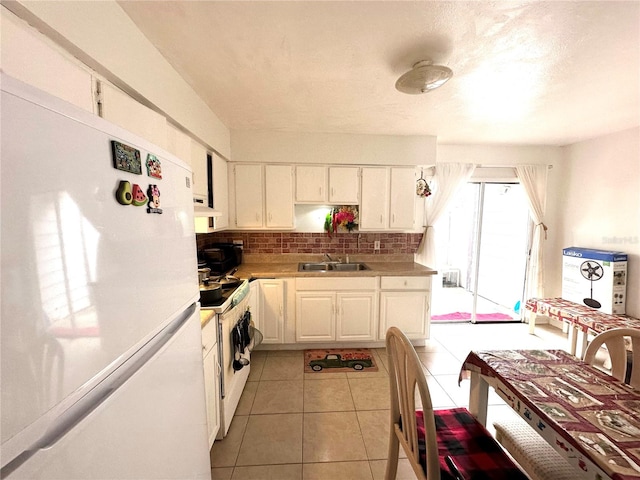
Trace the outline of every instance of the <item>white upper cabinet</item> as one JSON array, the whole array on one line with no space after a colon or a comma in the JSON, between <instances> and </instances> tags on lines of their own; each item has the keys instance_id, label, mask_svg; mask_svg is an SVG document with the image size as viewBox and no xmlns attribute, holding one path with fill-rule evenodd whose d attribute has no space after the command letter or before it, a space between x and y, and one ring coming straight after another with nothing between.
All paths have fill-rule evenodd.
<instances>
[{"instance_id":1,"label":"white upper cabinet","mask_svg":"<svg viewBox=\"0 0 640 480\"><path fill-rule=\"evenodd\" d=\"M166 133L167 137L166 144L166 149L181 160L190 165L191 165L191 138L169 122L166 122Z\"/></svg>"},{"instance_id":2,"label":"white upper cabinet","mask_svg":"<svg viewBox=\"0 0 640 480\"><path fill-rule=\"evenodd\" d=\"M389 197L390 201L389 210L389 228L397 230L409 230L414 228L414 220L416 196L415 179L415 168L406 168L392 167L390 170L390 193Z\"/></svg>"},{"instance_id":3,"label":"white upper cabinet","mask_svg":"<svg viewBox=\"0 0 640 480\"><path fill-rule=\"evenodd\" d=\"M279 228L292 229L294 224L293 203L293 166L287 165L235 164L234 169L235 209L235 220L237 228Z\"/></svg>"},{"instance_id":4,"label":"white upper cabinet","mask_svg":"<svg viewBox=\"0 0 640 480\"><path fill-rule=\"evenodd\" d=\"M261 228L263 225L263 193L264 189L263 178L263 166L258 164L235 164L234 169L235 203L235 213L236 227L241 228Z\"/></svg>"},{"instance_id":5,"label":"white upper cabinet","mask_svg":"<svg viewBox=\"0 0 640 480\"><path fill-rule=\"evenodd\" d=\"M414 225L415 203L415 172L413 167L362 167L360 222L359 230L412 230Z\"/></svg>"},{"instance_id":6,"label":"white upper cabinet","mask_svg":"<svg viewBox=\"0 0 640 480\"><path fill-rule=\"evenodd\" d=\"M389 202L389 169L385 167L366 167L362 169L362 197L360 211L360 230L379 230L388 228Z\"/></svg>"},{"instance_id":7,"label":"white upper cabinet","mask_svg":"<svg viewBox=\"0 0 640 480\"><path fill-rule=\"evenodd\" d=\"M328 199L331 204L359 204L359 167L329 167L329 186Z\"/></svg>"},{"instance_id":8,"label":"white upper cabinet","mask_svg":"<svg viewBox=\"0 0 640 480\"><path fill-rule=\"evenodd\" d=\"M359 167L335 167L299 165L296 168L296 179L295 202L300 203L308 203L317 204L321 203L340 204L359 204Z\"/></svg>"},{"instance_id":9,"label":"white upper cabinet","mask_svg":"<svg viewBox=\"0 0 640 480\"><path fill-rule=\"evenodd\" d=\"M191 139L191 162L190 162L193 173L193 187L192 187L194 198L197 198L202 201L202 206L207 206L208 184L207 150L202 145Z\"/></svg>"},{"instance_id":10,"label":"white upper cabinet","mask_svg":"<svg viewBox=\"0 0 640 480\"><path fill-rule=\"evenodd\" d=\"M297 203L322 203L327 201L327 167L323 166L310 166L298 165L296 168L296 185L295 198Z\"/></svg>"},{"instance_id":11,"label":"white upper cabinet","mask_svg":"<svg viewBox=\"0 0 640 480\"><path fill-rule=\"evenodd\" d=\"M288 165L265 165L265 226L268 228L293 228L294 224L293 191L293 173L292 166Z\"/></svg>"},{"instance_id":12,"label":"white upper cabinet","mask_svg":"<svg viewBox=\"0 0 640 480\"><path fill-rule=\"evenodd\" d=\"M214 209L223 214L214 218L215 226L215 230L223 229L229 227L229 200L228 177L228 166L227 161L213 153L213 187Z\"/></svg>"},{"instance_id":13,"label":"white upper cabinet","mask_svg":"<svg viewBox=\"0 0 640 480\"><path fill-rule=\"evenodd\" d=\"M131 132L138 135L159 146L166 149L167 137L166 118L154 111L138 102L128 95L116 88L102 82L100 87L102 99L102 117L107 120L126 129Z\"/></svg>"}]
</instances>

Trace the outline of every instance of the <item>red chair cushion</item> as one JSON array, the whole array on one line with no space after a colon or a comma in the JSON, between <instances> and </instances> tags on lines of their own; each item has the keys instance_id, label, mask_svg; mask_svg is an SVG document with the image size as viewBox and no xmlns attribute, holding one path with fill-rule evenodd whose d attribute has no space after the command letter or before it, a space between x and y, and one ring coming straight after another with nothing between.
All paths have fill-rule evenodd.
<instances>
[{"instance_id":1,"label":"red chair cushion","mask_svg":"<svg viewBox=\"0 0 640 480\"><path fill-rule=\"evenodd\" d=\"M465 407L456 409L438 410L434 412L441 473L442 480L450 480L454 478L445 462L445 457L450 456L453 460L466 480L524 480L528 478L508 456L483 425L478 422ZM422 411L416 411L416 416L421 465L426 473L426 457L424 420Z\"/></svg>"}]
</instances>

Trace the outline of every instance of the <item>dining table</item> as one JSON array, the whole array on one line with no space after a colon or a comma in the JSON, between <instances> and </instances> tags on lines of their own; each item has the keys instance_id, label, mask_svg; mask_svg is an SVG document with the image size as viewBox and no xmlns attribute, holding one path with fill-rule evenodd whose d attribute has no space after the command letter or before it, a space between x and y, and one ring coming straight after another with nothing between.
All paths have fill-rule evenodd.
<instances>
[{"instance_id":1,"label":"dining table","mask_svg":"<svg viewBox=\"0 0 640 480\"><path fill-rule=\"evenodd\" d=\"M640 480L640 392L562 350L486 350L470 352L463 363L459 380L470 378L469 410L481 423L486 424L489 386L545 440L580 473L581 478L592 480Z\"/></svg>"}]
</instances>

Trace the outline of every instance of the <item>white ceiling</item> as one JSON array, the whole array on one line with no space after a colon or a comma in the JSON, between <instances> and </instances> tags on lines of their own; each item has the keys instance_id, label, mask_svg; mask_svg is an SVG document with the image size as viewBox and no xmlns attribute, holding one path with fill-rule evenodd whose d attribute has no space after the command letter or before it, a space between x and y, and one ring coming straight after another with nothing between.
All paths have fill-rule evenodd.
<instances>
[{"instance_id":1,"label":"white ceiling","mask_svg":"<svg viewBox=\"0 0 640 480\"><path fill-rule=\"evenodd\" d=\"M438 136L438 143L524 144L563 145L640 125L640 1L476 1L472 2L406 1L293 1L289 2L197 1L119 1L120 5L147 37L231 130L272 129L286 131ZM393 88L397 78L425 56L452 69L455 76L441 88L423 95L404 95Z\"/></svg>"}]
</instances>

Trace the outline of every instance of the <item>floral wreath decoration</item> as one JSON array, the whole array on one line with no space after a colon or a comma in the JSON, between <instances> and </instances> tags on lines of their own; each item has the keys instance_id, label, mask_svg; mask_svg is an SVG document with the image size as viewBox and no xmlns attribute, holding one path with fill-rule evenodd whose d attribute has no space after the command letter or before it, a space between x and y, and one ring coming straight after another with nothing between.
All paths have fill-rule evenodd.
<instances>
[{"instance_id":1,"label":"floral wreath decoration","mask_svg":"<svg viewBox=\"0 0 640 480\"><path fill-rule=\"evenodd\" d=\"M334 232L336 234L339 228L345 229L349 232L353 231L358 225L358 206L342 206L340 207L331 208L325 219L324 228L330 238Z\"/></svg>"}]
</instances>

